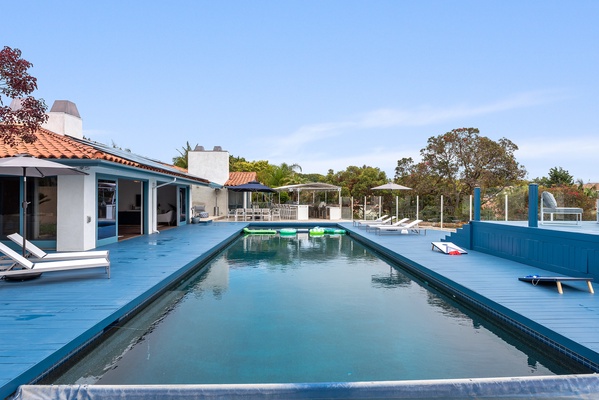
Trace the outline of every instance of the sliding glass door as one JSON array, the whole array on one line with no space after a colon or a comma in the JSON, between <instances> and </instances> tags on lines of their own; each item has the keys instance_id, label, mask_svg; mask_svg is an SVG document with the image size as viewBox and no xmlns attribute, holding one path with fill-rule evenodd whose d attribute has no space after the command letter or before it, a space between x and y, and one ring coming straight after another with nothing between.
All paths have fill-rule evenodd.
<instances>
[{"instance_id":1,"label":"sliding glass door","mask_svg":"<svg viewBox=\"0 0 599 400\"><path fill-rule=\"evenodd\" d=\"M99 179L97 186L97 239L98 241L112 238L117 239L117 211L116 207L117 203L117 190L118 186L116 180Z\"/></svg>"}]
</instances>

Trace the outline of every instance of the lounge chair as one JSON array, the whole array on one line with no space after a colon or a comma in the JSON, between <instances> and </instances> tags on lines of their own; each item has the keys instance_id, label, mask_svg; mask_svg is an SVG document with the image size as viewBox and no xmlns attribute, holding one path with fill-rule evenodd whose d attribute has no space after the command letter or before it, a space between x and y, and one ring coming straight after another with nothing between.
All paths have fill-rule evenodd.
<instances>
[{"instance_id":1,"label":"lounge chair","mask_svg":"<svg viewBox=\"0 0 599 400\"><path fill-rule=\"evenodd\" d=\"M463 249L451 242L432 242L432 250L437 250L445 254L456 255L463 254L467 254L467 251Z\"/></svg>"},{"instance_id":2,"label":"lounge chair","mask_svg":"<svg viewBox=\"0 0 599 400\"><path fill-rule=\"evenodd\" d=\"M27 240L26 242L26 250L30 255L29 259L33 261L47 261L70 260L76 259L99 258L109 259L109 250L67 252L47 253ZM6 236L19 246L23 246L23 237L17 233Z\"/></svg>"},{"instance_id":3,"label":"lounge chair","mask_svg":"<svg viewBox=\"0 0 599 400\"><path fill-rule=\"evenodd\" d=\"M406 234L415 233L420 234L423 230L426 235L426 229L418 227L418 224L423 221L418 219L402 226L380 226L376 229L376 233L380 235L384 233L395 233Z\"/></svg>"},{"instance_id":4,"label":"lounge chair","mask_svg":"<svg viewBox=\"0 0 599 400\"><path fill-rule=\"evenodd\" d=\"M360 220L353 220L353 225L356 226L360 224L361 223L366 223L379 222L389 217L387 216L389 215L385 215L373 220L368 220L364 219Z\"/></svg>"},{"instance_id":5,"label":"lounge chair","mask_svg":"<svg viewBox=\"0 0 599 400\"><path fill-rule=\"evenodd\" d=\"M173 212L173 210L170 210L164 213L158 214L157 215L157 223L165 223L169 225L170 226L171 224Z\"/></svg>"},{"instance_id":6,"label":"lounge chair","mask_svg":"<svg viewBox=\"0 0 599 400\"><path fill-rule=\"evenodd\" d=\"M541 219L541 224L548 223L571 223L580 224L582 220L583 209L579 208L562 207L558 207L555 198L551 192L543 191L541 197L541 209L540 213ZM558 221L554 221L554 214L561 215L575 215L575 220L573 221L564 220ZM544 217L545 213L550 215L550 221L545 221Z\"/></svg>"},{"instance_id":7,"label":"lounge chair","mask_svg":"<svg viewBox=\"0 0 599 400\"><path fill-rule=\"evenodd\" d=\"M587 277L579 277L557 276L549 276L527 275L529 276L517 278L521 281L530 282L535 286L540 283L552 282L556 283L559 294L563 294L563 290L561 282L574 281L586 281L590 294L594 294L594 291L592 285L593 278Z\"/></svg>"},{"instance_id":8,"label":"lounge chair","mask_svg":"<svg viewBox=\"0 0 599 400\"><path fill-rule=\"evenodd\" d=\"M392 222L396 217L392 216L379 221L366 221L360 222L357 224L358 228L363 228L376 225L380 225L391 224Z\"/></svg>"},{"instance_id":9,"label":"lounge chair","mask_svg":"<svg viewBox=\"0 0 599 400\"><path fill-rule=\"evenodd\" d=\"M389 225L384 225L387 226L391 227L396 226L402 226L410 219L408 218L404 218L400 220L393 223ZM380 224L370 224L366 226L366 230L369 231L373 231L377 229L377 228L381 226Z\"/></svg>"},{"instance_id":10,"label":"lounge chair","mask_svg":"<svg viewBox=\"0 0 599 400\"><path fill-rule=\"evenodd\" d=\"M105 268L108 278L110 278L110 261L105 258L93 258L70 260L39 262L35 263L19 254L4 244L0 242L0 252L14 261L13 265L5 270L0 270L0 278L16 279L39 276L41 273L50 272L72 270L95 268ZM23 269L15 269L15 267L20 267Z\"/></svg>"}]
</instances>

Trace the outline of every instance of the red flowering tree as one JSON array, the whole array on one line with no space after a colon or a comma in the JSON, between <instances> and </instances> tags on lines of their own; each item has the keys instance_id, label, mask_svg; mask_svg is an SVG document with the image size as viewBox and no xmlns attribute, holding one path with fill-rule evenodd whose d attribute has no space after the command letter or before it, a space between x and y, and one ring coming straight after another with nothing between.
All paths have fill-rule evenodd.
<instances>
[{"instance_id":1,"label":"red flowering tree","mask_svg":"<svg viewBox=\"0 0 599 400\"><path fill-rule=\"evenodd\" d=\"M30 95L37 87L37 79L28 74L28 70L33 64L21 58L21 51L5 46L0 52L0 140L12 147L22 141L29 143L36 141L35 131L49 118L45 113L47 108L43 99L36 99ZM11 102L15 99L19 100L11 108Z\"/></svg>"}]
</instances>

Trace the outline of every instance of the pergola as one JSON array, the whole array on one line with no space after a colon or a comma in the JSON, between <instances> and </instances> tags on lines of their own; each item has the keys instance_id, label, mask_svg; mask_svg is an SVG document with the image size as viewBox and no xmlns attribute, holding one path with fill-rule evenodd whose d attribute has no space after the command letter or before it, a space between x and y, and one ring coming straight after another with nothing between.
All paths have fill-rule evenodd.
<instances>
[{"instance_id":1,"label":"pergola","mask_svg":"<svg viewBox=\"0 0 599 400\"><path fill-rule=\"evenodd\" d=\"M330 184L317 182L313 182L311 183L297 184L293 185L289 185L273 188L278 192L297 192L299 197L299 193L303 191L314 192L325 192L325 196L327 192L337 192L339 196L339 202L341 199L341 187Z\"/></svg>"}]
</instances>

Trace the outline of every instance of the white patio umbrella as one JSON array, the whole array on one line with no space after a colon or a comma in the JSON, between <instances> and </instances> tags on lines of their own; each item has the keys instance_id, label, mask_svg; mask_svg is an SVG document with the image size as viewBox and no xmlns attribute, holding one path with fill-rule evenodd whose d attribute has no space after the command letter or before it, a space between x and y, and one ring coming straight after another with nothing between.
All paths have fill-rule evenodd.
<instances>
[{"instance_id":1,"label":"white patio umbrella","mask_svg":"<svg viewBox=\"0 0 599 400\"><path fill-rule=\"evenodd\" d=\"M388 182L388 183L375 187L372 188L372 190L392 190L390 191L397 190L411 190L411 188L391 182ZM397 195L396 197L396 218L399 218L398 213L398 206Z\"/></svg>"},{"instance_id":2,"label":"white patio umbrella","mask_svg":"<svg viewBox=\"0 0 599 400\"><path fill-rule=\"evenodd\" d=\"M392 182L390 182L373 188L371 189L376 190L411 190L411 188L403 186L403 185L396 184Z\"/></svg>"},{"instance_id":3,"label":"white patio umbrella","mask_svg":"<svg viewBox=\"0 0 599 400\"><path fill-rule=\"evenodd\" d=\"M0 159L0 175L23 176L23 201L21 205L23 210L23 230L21 233L23 237L23 256L26 256L27 218L27 177L41 177L63 175L87 175L86 173L77 169L55 162L42 159L36 158L28 154L23 154L15 156Z\"/></svg>"}]
</instances>

